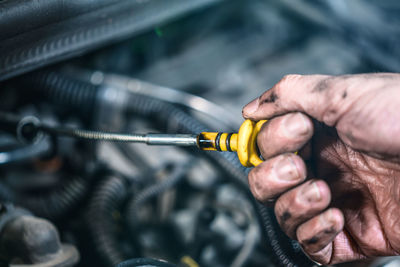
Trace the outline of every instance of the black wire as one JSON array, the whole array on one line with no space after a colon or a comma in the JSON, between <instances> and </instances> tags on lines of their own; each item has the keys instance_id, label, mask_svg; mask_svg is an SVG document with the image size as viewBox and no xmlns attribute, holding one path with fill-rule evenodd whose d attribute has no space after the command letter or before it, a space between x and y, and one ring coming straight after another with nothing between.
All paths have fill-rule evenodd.
<instances>
[{"instance_id":1,"label":"black wire","mask_svg":"<svg viewBox=\"0 0 400 267\"><path fill-rule=\"evenodd\" d=\"M113 266L129 258L121 248L118 238L118 219L113 216L120 208L128 193L128 186L125 180L117 176L112 175L105 178L104 179L95 190L91 197L86 215L86 220L94 247L98 253L104 266ZM131 251L130 256L136 256L134 251Z\"/></svg>"}]
</instances>

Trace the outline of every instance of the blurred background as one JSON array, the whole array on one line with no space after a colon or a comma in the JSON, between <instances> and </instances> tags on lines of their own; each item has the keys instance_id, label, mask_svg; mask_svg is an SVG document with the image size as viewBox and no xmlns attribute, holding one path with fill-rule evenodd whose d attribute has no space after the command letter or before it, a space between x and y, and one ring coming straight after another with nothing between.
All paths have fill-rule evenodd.
<instances>
[{"instance_id":1,"label":"blurred background","mask_svg":"<svg viewBox=\"0 0 400 267\"><path fill-rule=\"evenodd\" d=\"M279 81L286 74L327 74L334 75L373 72L400 72L400 2L393 0L382 1L340 0L311 1L301 0L264 1L260 0L122 1L73 1L59 5L42 0L31 6L23 1L2 0L0 4L0 55L0 187L0 258L5 266L113 266L125 260L143 258L161 259L180 266L315 266L303 254L299 245L285 236L277 226L272 210L257 203L249 193L246 177L248 170L240 166L234 154L118 143L88 142L46 135L31 141L18 126L21 121L35 122L36 118L48 124L117 132L144 132L197 133L205 130L236 131L242 122L241 109L246 104ZM398 258L381 258L346 266L400 266ZM126 266L145 266L136 259ZM166 263L154 262L148 266L162 266ZM10 120L18 123L10 127Z\"/></svg>"}]
</instances>

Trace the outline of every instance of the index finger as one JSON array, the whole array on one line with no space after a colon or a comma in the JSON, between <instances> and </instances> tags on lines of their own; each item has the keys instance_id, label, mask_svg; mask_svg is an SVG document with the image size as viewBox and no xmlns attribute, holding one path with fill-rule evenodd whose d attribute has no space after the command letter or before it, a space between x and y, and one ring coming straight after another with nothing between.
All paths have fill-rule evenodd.
<instances>
[{"instance_id":1,"label":"index finger","mask_svg":"<svg viewBox=\"0 0 400 267\"><path fill-rule=\"evenodd\" d=\"M359 96L363 90L353 90L360 81L361 75L334 76L322 75L287 75L274 86L258 98L251 102L243 108L243 114L244 118L257 121L263 119L268 119L272 117L296 111L305 113L310 116L331 126L333 126L341 116Z\"/></svg>"}]
</instances>

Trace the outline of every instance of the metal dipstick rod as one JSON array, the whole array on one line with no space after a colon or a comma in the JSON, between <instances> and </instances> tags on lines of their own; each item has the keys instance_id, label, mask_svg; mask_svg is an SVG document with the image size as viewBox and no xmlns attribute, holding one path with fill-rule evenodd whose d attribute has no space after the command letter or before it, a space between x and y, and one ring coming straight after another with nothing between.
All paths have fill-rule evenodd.
<instances>
[{"instance_id":1,"label":"metal dipstick rod","mask_svg":"<svg viewBox=\"0 0 400 267\"><path fill-rule=\"evenodd\" d=\"M161 145L184 146L197 146L197 135L191 134L160 134L156 133L138 134L125 134L96 131L77 129L67 128L53 127L41 125L39 129L50 134L62 136L67 136L81 139L96 140L106 141L123 142L127 142L144 143L150 145Z\"/></svg>"}]
</instances>

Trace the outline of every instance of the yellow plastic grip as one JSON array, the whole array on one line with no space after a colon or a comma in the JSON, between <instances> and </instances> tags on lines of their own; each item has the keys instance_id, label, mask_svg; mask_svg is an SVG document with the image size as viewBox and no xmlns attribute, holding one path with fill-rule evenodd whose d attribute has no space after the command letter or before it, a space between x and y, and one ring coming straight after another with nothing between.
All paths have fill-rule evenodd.
<instances>
[{"instance_id":1,"label":"yellow plastic grip","mask_svg":"<svg viewBox=\"0 0 400 267\"><path fill-rule=\"evenodd\" d=\"M262 126L267 120L261 120L257 122L254 122L250 120L245 120L242 124L239 130L237 140L237 153L240 161L243 166L247 167L251 167L259 165L264 161L259 157L259 153L257 147L257 136Z\"/></svg>"},{"instance_id":2,"label":"yellow plastic grip","mask_svg":"<svg viewBox=\"0 0 400 267\"><path fill-rule=\"evenodd\" d=\"M251 167L256 166L263 162L259 156L259 152L257 148L257 136L266 120L262 120L257 122L254 122L250 120L245 120L242 124L240 128L238 133L207 132L200 133L197 140L198 146L201 150L214 151L226 151L237 152L240 161L243 166L247 167Z\"/></svg>"}]
</instances>

